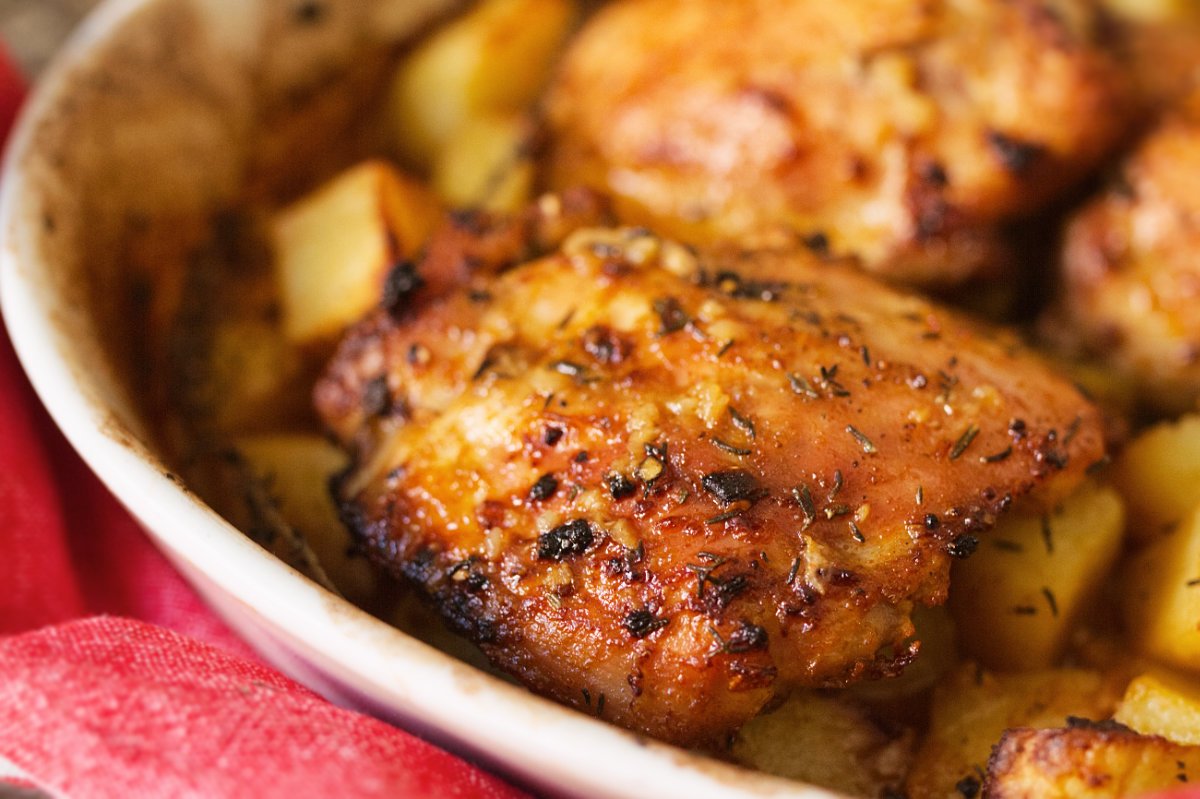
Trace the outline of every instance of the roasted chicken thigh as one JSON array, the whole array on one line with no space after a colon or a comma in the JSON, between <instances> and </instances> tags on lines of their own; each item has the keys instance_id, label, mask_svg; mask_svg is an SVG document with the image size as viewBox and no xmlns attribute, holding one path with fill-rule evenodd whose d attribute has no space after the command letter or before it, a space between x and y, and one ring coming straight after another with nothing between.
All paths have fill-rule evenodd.
<instances>
[{"instance_id":1,"label":"roasted chicken thigh","mask_svg":"<svg viewBox=\"0 0 1200 799\"><path fill-rule=\"evenodd\" d=\"M1200 97L1199 93L1169 111L1125 161L1104 192L1069 220L1062 255L1062 283L1058 302L1046 317L1046 331L1070 352L1101 359L1119 375L1133 383L1147 407L1177 412L1193 407L1200 396L1200 212Z\"/></svg>"},{"instance_id":2,"label":"roasted chicken thigh","mask_svg":"<svg viewBox=\"0 0 1200 799\"><path fill-rule=\"evenodd\" d=\"M344 518L372 558L422 590L455 629L476 640L495 663L543 694L655 737L688 745L721 745L729 733L794 686L836 686L898 672L917 652L910 615L915 605L944 601L952 558L968 556L995 517L1020 498L1055 502L1105 453L1098 412L1009 336L977 326L929 301L882 287L850 268L796 253L696 257L690 250L636 229L584 229L547 257L468 279L462 288L421 288L424 265L403 268L406 286L348 334L315 392L327 428L354 454L354 466L335 483Z\"/></svg>"},{"instance_id":3,"label":"roasted chicken thigh","mask_svg":"<svg viewBox=\"0 0 1200 799\"><path fill-rule=\"evenodd\" d=\"M890 279L921 284L953 284L1007 260L999 223L1035 212L1095 167L1122 135L1129 117L1125 79L1114 57L1101 46L1106 26L1089 0L978 0L803 2L785 0L619 0L602 8L570 45L545 104L551 143L548 174L552 186L588 185L614 198L620 217L699 245L729 240L741 247L805 242L816 249L858 256L866 269Z\"/></svg>"}]
</instances>

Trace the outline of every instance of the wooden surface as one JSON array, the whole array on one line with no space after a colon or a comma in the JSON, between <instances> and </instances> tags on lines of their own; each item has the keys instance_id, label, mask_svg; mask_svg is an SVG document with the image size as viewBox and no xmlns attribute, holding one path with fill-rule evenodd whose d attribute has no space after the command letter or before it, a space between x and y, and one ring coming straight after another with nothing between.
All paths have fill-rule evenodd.
<instances>
[{"instance_id":1,"label":"wooden surface","mask_svg":"<svg viewBox=\"0 0 1200 799\"><path fill-rule=\"evenodd\" d=\"M0 37L16 61L28 75L36 77L53 53L87 11L97 4L98 0L0 0Z\"/></svg>"}]
</instances>

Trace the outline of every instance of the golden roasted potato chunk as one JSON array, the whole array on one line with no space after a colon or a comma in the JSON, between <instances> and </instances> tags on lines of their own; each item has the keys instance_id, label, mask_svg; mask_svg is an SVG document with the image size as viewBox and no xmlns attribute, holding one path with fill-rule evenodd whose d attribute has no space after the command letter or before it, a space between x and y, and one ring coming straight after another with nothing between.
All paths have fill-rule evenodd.
<instances>
[{"instance_id":1,"label":"golden roasted potato chunk","mask_svg":"<svg viewBox=\"0 0 1200 799\"><path fill-rule=\"evenodd\" d=\"M270 320L250 317L224 320L215 326L203 355L205 380L192 388L193 400L215 432L231 435L266 429L277 429L308 418L311 413L305 400L304 379L308 374L302 356Z\"/></svg>"},{"instance_id":2,"label":"golden roasted potato chunk","mask_svg":"<svg viewBox=\"0 0 1200 799\"><path fill-rule=\"evenodd\" d=\"M370 161L350 169L280 212L273 225L275 263L282 305L284 334L293 341L301 343L330 339L379 303L389 274L400 259L412 257L430 233L442 213L438 202L423 186L381 161Z\"/></svg>"},{"instance_id":3,"label":"golden roasted potato chunk","mask_svg":"<svg viewBox=\"0 0 1200 799\"><path fill-rule=\"evenodd\" d=\"M434 160L431 182L440 197L451 206L515 213L525 207L532 197L535 167L530 149L533 124L526 114L489 114L471 118L458 127L447 139Z\"/></svg>"},{"instance_id":4,"label":"golden roasted potato chunk","mask_svg":"<svg viewBox=\"0 0 1200 799\"><path fill-rule=\"evenodd\" d=\"M956 633L954 623L946 607L942 605L934 607L917 607L912 618L914 629L913 640L919 643L918 657L900 675L885 679L859 683L844 690L845 696L868 707L877 716L908 723L925 712L933 689L950 672L960 665L962 660L956 642Z\"/></svg>"},{"instance_id":5,"label":"golden roasted potato chunk","mask_svg":"<svg viewBox=\"0 0 1200 799\"><path fill-rule=\"evenodd\" d=\"M1176 743L1192 745L1200 745L1200 679L1160 671L1139 676L1129 684L1114 719L1141 734L1160 736Z\"/></svg>"},{"instance_id":6,"label":"golden roasted potato chunk","mask_svg":"<svg viewBox=\"0 0 1200 799\"><path fill-rule=\"evenodd\" d=\"M747 766L776 775L837 791L850 796L878 796L900 787L911 755L912 735L887 735L859 708L844 699L803 691L791 697L782 706L751 721L738 733L732 748L733 758Z\"/></svg>"},{"instance_id":7,"label":"golden roasted potato chunk","mask_svg":"<svg viewBox=\"0 0 1200 799\"><path fill-rule=\"evenodd\" d=\"M1113 489L1088 483L1052 513L1007 517L982 542L977 554L957 564L952 575L950 606L956 622L959 642L965 654L996 670L1022 670L1052 667L1061 656L1081 611L1107 576L1118 555L1124 533L1124 509L1120 498Z\"/></svg>"},{"instance_id":8,"label":"golden roasted potato chunk","mask_svg":"<svg viewBox=\"0 0 1200 799\"><path fill-rule=\"evenodd\" d=\"M1127 445L1115 462L1111 471L1111 480L1124 499L1128 509L1128 529L1133 541L1148 542L1165 535L1190 515L1200 502L1200 415L1189 415L1148 428Z\"/></svg>"},{"instance_id":9,"label":"golden roasted potato chunk","mask_svg":"<svg viewBox=\"0 0 1200 799\"><path fill-rule=\"evenodd\" d=\"M461 17L431 34L401 62L392 82L389 112L395 131L397 148L410 166L424 170L431 166L445 143L465 123L480 116L528 111L550 77L552 67L579 12L573 0L483 0Z\"/></svg>"},{"instance_id":10,"label":"golden roasted potato chunk","mask_svg":"<svg viewBox=\"0 0 1200 799\"><path fill-rule=\"evenodd\" d=\"M1135 647L1150 656L1191 671L1200 672L1200 505L1171 533L1134 556L1124 570L1123 597L1127 632Z\"/></svg>"},{"instance_id":11,"label":"golden roasted potato chunk","mask_svg":"<svg viewBox=\"0 0 1200 799\"><path fill-rule=\"evenodd\" d=\"M1115 708L1122 686L1112 678L1093 671L1063 669L1017 674L994 674L968 663L936 689L931 714L930 727L913 763L906 785L909 796L954 799L976 793L983 780L990 753L1005 731L1013 727L1056 727L1064 725L1069 717L1096 719L1108 718Z\"/></svg>"},{"instance_id":12,"label":"golden roasted potato chunk","mask_svg":"<svg viewBox=\"0 0 1200 799\"><path fill-rule=\"evenodd\" d=\"M956 283L1002 258L994 224L1036 211L1096 166L1122 134L1126 121L1124 78L1114 58L1099 45L1102 27L1093 4L1080 0L1019 0L794 2L790 0L621 0L601 8L571 45L546 101L552 148L548 173L552 186L589 185L612 196L623 219L693 243L733 242L740 246L808 243L819 250L858 255L869 270L889 278L922 283Z\"/></svg>"},{"instance_id":13,"label":"golden roasted potato chunk","mask_svg":"<svg viewBox=\"0 0 1200 799\"><path fill-rule=\"evenodd\" d=\"M1142 796L1152 792L1180 788L1200 777L1200 747L1178 745L1160 737L1139 735L1112 725L1098 724L1051 730L1015 729L1006 733L992 754L983 795L993 799L1111 799Z\"/></svg>"},{"instance_id":14,"label":"golden roasted potato chunk","mask_svg":"<svg viewBox=\"0 0 1200 799\"><path fill-rule=\"evenodd\" d=\"M1069 352L1100 358L1138 385L1141 401L1157 411L1178 412L1194 408L1200 393L1200 260L1195 258L1200 246L1200 98L1198 93L1156 125L1122 166L1119 177L1068 223L1061 258L1062 284L1058 300L1043 323L1047 333Z\"/></svg>"}]
</instances>

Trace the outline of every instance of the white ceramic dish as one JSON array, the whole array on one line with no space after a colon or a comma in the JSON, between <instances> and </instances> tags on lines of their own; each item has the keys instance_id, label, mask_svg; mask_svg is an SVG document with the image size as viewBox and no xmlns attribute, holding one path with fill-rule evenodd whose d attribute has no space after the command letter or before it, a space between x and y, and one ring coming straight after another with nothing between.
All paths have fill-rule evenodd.
<instances>
[{"instance_id":1,"label":"white ceramic dish","mask_svg":"<svg viewBox=\"0 0 1200 799\"><path fill-rule=\"evenodd\" d=\"M322 26L288 23L300 4L291 0L111 0L89 19L34 95L11 144L0 204L0 298L12 339L38 393L69 440L218 612L259 651L286 672L337 702L369 710L472 756L527 785L557 794L605 797L822 797L830 794L743 771L644 739L550 703L469 667L379 622L304 578L257 547L184 488L157 457L118 363L128 362L141 330L126 330L106 347L97 332L121 323L111 295L128 287L121 244L129 226L152 227L218 207L237 192L263 150L279 145L261 108L280 108L299 87L311 90L361 50L401 40L453 5L445 0L327 0L318 4Z\"/></svg>"}]
</instances>

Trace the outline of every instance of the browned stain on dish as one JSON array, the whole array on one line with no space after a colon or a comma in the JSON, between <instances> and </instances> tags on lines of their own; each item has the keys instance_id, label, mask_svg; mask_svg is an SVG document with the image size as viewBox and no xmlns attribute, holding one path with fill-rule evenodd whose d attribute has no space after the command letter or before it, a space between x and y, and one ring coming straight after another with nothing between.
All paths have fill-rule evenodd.
<instances>
[{"instance_id":1,"label":"browned stain on dish","mask_svg":"<svg viewBox=\"0 0 1200 799\"><path fill-rule=\"evenodd\" d=\"M48 80L59 85L29 133L36 144L25 151L20 165L30 183L32 203L23 211L23 223L37 231L38 260L54 267L38 277L63 311L55 325L70 346L71 366L83 386L99 385L105 395L116 390L144 419L162 413L161 398L153 395L153 378L163 356L160 332L174 314L182 288L180 276L189 260L212 238L219 212L243 200L247 192L271 202L285 199L367 151L381 148L382 127L360 125L363 113L386 84L382 77L402 36L384 39L370 27L374 4L325 1L318 19L299 13L291 0L262 0L258 33L246 56L228 52L217 40L233 32L194 2L144 3L122 21L119 35L107 37L83 57L52 71ZM410 12L419 30L458 5L452 0L423 0Z\"/></svg>"}]
</instances>

